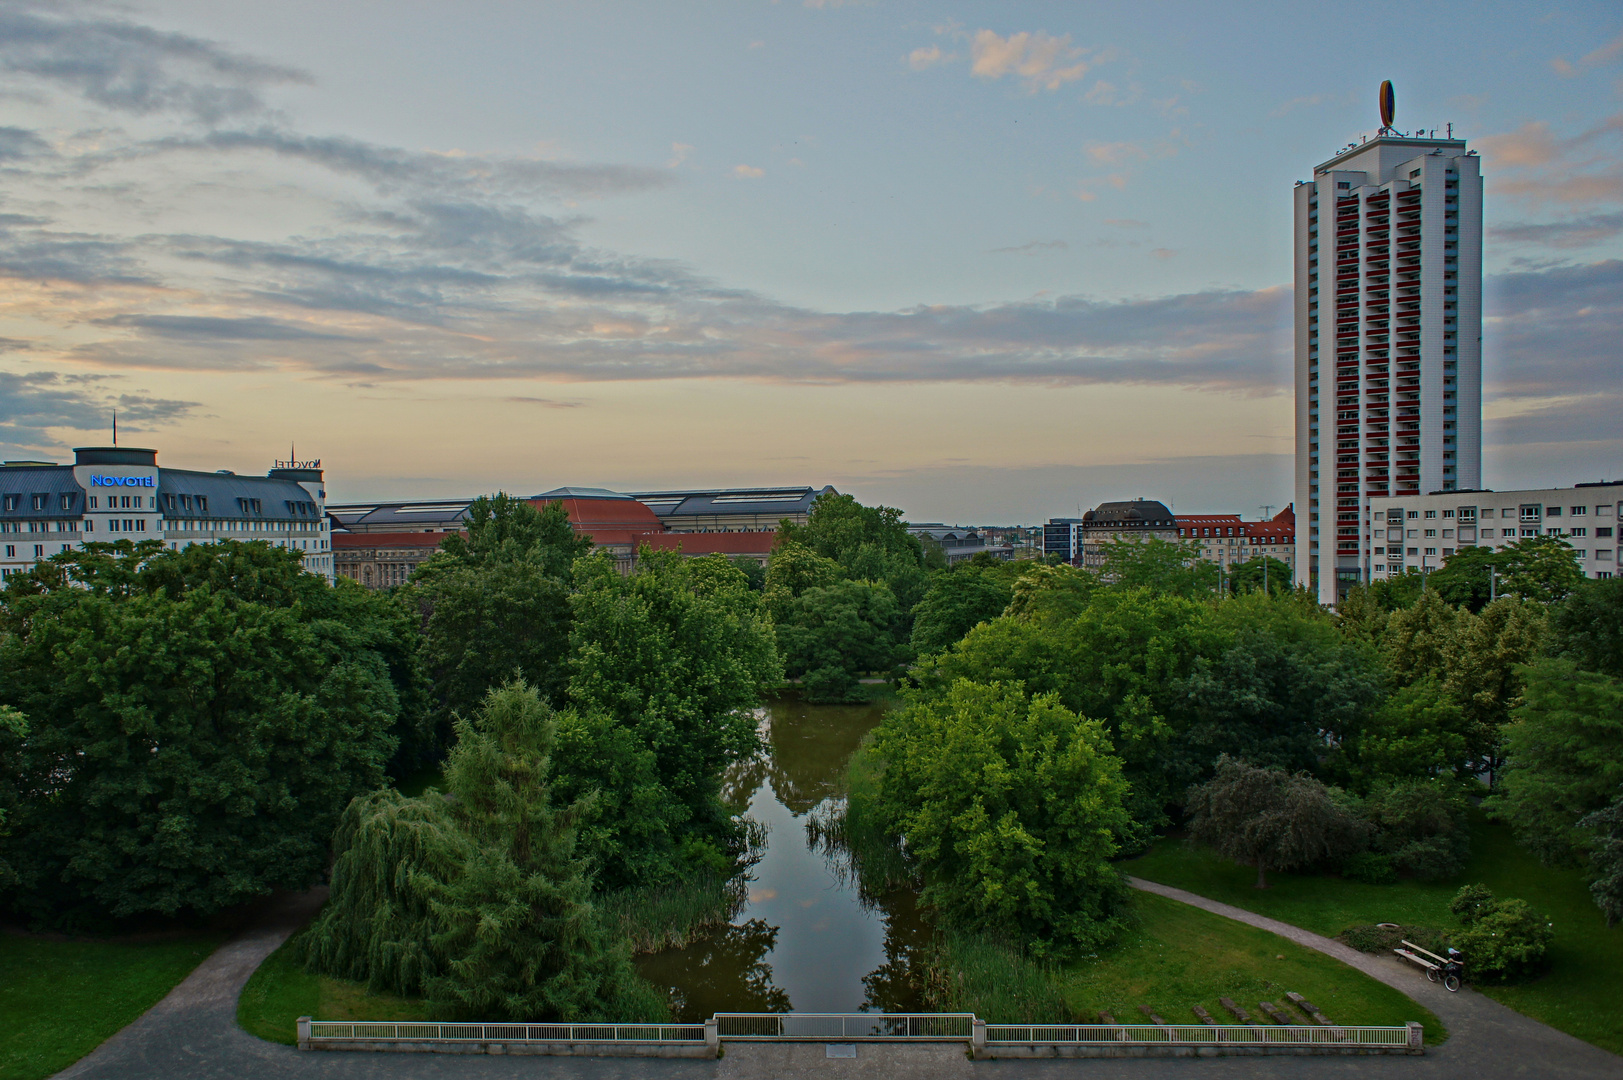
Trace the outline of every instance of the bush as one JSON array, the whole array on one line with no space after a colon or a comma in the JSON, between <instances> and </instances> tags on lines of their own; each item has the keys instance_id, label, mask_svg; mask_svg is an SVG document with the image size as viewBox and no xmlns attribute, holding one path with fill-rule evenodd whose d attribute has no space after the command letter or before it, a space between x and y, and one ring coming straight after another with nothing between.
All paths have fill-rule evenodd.
<instances>
[{"instance_id":1,"label":"bush","mask_svg":"<svg viewBox=\"0 0 1623 1080\"><path fill-rule=\"evenodd\" d=\"M1463 867L1470 848L1469 805L1455 785L1439 780L1411 780L1380 786L1364 802L1366 817L1377 830L1374 849L1386 857L1394 871L1424 880L1441 880L1457 875Z\"/></svg>"},{"instance_id":2,"label":"bush","mask_svg":"<svg viewBox=\"0 0 1623 1080\"><path fill-rule=\"evenodd\" d=\"M834 704L852 701L860 696L860 682L844 668L833 666L825 666L807 673L802 680L805 700L812 703Z\"/></svg>"},{"instance_id":3,"label":"bush","mask_svg":"<svg viewBox=\"0 0 1623 1080\"><path fill-rule=\"evenodd\" d=\"M1466 929L1453 937L1453 945L1463 952L1467 972L1473 980L1484 982L1507 982L1534 974L1542 967L1553 935L1553 927L1547 917L1531 908L1526 901L1514 898L1498 900L1486 886L1478 884L1462 888L1449 907L1466 924Z\"/></svg>"},{"instance_id":4,"label":"bush","mask_svg":"<svg viewBox=\"0 0 1623 1080\"><path fill-rule=\"evenodd\" d=\"M1338 940L1361 952L1386 955L1406 941L1438 954L1443 954L1452 942L1450 932L1438 928L1414 926L1367 924L1348 928L1338 935Z\"/></svg>"},{"instance_id":5,"label":"bush","mask_svg":"<svg viewBox=\"0 0 1623 1080\"><path fill-rule=\"evenodd\" d=\"M1369 851L1352 854L1343 859L1340 864L1340 872L1342 876L1362 883L1379 885L1397 882L1397 873L1391 856L1380 852Z\"/></svg>"}]
</instances>

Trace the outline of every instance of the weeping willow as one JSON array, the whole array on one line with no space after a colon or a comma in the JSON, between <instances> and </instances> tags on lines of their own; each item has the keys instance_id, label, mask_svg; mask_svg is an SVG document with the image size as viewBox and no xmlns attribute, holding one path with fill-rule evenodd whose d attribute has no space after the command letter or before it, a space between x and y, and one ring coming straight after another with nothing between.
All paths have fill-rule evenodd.
<instances>
[{"instance_id":1,"label":"weeping willow","mask_svg":"<svg viewBox=\"0 0 1623 1080\"><path fill-rule=\"evenodd\" d=\"M555 732L554 718L535 690L517 681L491 691L473 721L460 720L446 772L446 791L409 799L389 790L352 801L337 829L330 901L302 939L303 958L312 970L365 983L373 990L429 999L448 1016L517 1021L663 1020L669 1011L654 990L634 974L625 945L609 938L591 903L591 883L585 863L575 852L575 829L587 800L559 808L552 804L547 774Z\"/></svg>"}]
</instances>

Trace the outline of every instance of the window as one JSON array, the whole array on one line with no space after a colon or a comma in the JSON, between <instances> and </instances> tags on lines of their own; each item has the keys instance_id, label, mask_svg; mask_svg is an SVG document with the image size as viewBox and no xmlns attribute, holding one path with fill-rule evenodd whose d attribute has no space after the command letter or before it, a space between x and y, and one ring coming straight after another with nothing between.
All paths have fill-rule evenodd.
<instances>
[{"instance_id":1,"label":"window","mask_svg":"<svg viewBox=\"0 0 1623 1080\"><path fill-rule=\"evenodd\" d=\"M1454 530L1450 529L1444 529L1442 533L1443 538L1452 538L1454 534Z\"/></svg>"},{"instance_id":2,"label":"window","mask_svg":"<svg viewBox=\"0 0 1623 1080\"><path fill-rule=\"evenodd\" d=\"M1416 538L1418 535L1418 530L1412 529L1406 531L1409 538Z\"/></svg>"},{"instance_id":3,"label":"window","mask_svg":"<svg viewBox=\"0 0 1623 1080\"><path fill-rule=\"evenodd\" d=\"M1569 530L1569 534L1574 537L1583 537L1587 536L1587 527L1574 527Z\"/></svg>"},{"instance_id":4,"label":"window","mask_svg":"<svg viewBox=\"0 0 1623 1080\"><path fill-rule=\"evenodd\" d=\"M61 510L72 510L74 501L74 495L70 493L62 493L60 497L59 505Z\"/></svg>"},{"instance_id":5,"label":"window","mask_svg":"<svg viewBox=\"0 0 1623 1080\"><path fill-rule=\"evenodd\" d=\"M145 531L146 523L146 519L137 519L135 522L135 531Z\"/></svg>"},{"instance_id":6,"label":"window","mask_svg":"<svg viewBox=\"0 0 1623 1080\"><path fill-rule=\"evenodd\" d=\"M1585 560L1588 556L1588 551L1585 549L1576 549L1574 553L1576 558L1580 560Z\"/></svg>"},{"instance_id":7,"label":"window","mask_svg":"<svg viewBox=\"0 0 1623 1080\"><path fill-rule=\"evenodd\" d=\"M1608 562L1612 561L1612 549L1595 549L1594 554L1594 560L1598 562Z\"/></svg>"},{"instance_id":8,"label":"window","mask_svg":"<svg viewBox=\"0 0 1623 1080\"><path fill-rule=\"evenodd\" d=\"M43 494L34 494L31 498L31 508L37 511L44 510L46 506L47 495Z\"/></svg>"},{"instance_id":9,"label":"window","mask_svg":"<svg viewBox=\"0 0 1623 1080\"><path fill-rule=\"evenodd\" d=\"M199 494L196 498L199 512L205 514L208 512L208 504L207 497Z\"/></svg>"},{"instance_id":10,"label":"window","mask_svg":"<svg viewBox=\"0 0 1623 1080\"><path fill-rule=\"evenodd\" d=\"M1613 537L1613 528L1609 526L1596 527L1595 534L1596 537Z\"/></svg>"},{"instance_id":11,"label":"window","mask_svg":"<svg viewBox=\"0 0 1623 1080\"><path fill-rule=\"evenodd\" d=\"M1350 182L1337 182L1337 190L1350 190Z\"/></svg>"},{"instance_id":12,"label":"window","mask_svg":"<svg viewBox=\"0 0 1623 1080\"><path fill-rule=\"evenodd\" d=\"M7 558L15 558L15 545L6 545L5 552Z\"/></svg>"},{"instance_id":13,"label":"window","mask_svg":"<svg viewBox=\"0 0 1623 1080\"><path fill-rule=\"evenodd\" d=\"M1416 556L1420 553L1418 548L1408 548L1408 555L1412 556Z\"/></svg>"},{"instance_id":14,"label":"window","mask_svg":"<svg viewBox=\"0 0 1623 1080\"><path fill-rule=\"evenodd\" d=\"M1545 517L1556 517L1562 515L1562 507L1558 506L1550 506L1545 509Z\"/></svg>"},{"instance_id":15,"label":"window","mask_svg":"<svg viewBox=\"0 0 1623 1080\"><path fill-rule=\"evenodd\" d=\"M1495 535L1495 530L1483 528L1479 532L1479 537L1482 539L1493 539Z\"/></svg>"},{"instance_id":16,"label":"window","mask_svg":"<svg viewBox=\"0 0 1623 1080\"><path fill-rule=\"evenodd\" d=\"M1520 535L1524 537L1538 536L1539 530L1536 528L1525 528L1525 527L1520 530Z\"/></svg>"},{"instance_id":17,"label":"window","mask_svg":"<svg viewBox=\"0 0 1623 1080\"><path fill-rule=\"evenodd\" d=\"M1480 511L1480 516L1485 519L1493 518L1495 515L1495 511L1490 508L1485 508Z\"/></svg>"},{"instance_id":18,"label":"window","mask_svg":"<svg viewBox=\"0 0 1623 1080\"><path fill-rule=\"evenodd\" d=\"M1437 529L1427 529L1424 530L1426 538L1435 538L1437 535Z\"/></svg>"},{"instance_id":19,"label":"window","mask_svg":"<svg viewBox=\"0 0 1623 1080\"><path fill-rule=\"evenodd\" d=\"M98 506L98 497L93 495L88 497L88 505L89 509L96 509Z\"/></svg>"},{"instance_id":20,"label":"window","mask_svg":"<svg viewBox=\"0 0 1623 1080\"><path fill-rule=\"evenodd\" d=\"M1419 517L1419 513L1415 511L1407 511L1407 518L1414 519Z\"/></svg>"},{"instance_id":21,"label":"window","mask_svg":"<svg viewBox=\"0 0 1623 1080\"><path fill-rule=\"evenodd\" d=\"M1424 517L1430 519L1435 519L1438 515L1436 510L1426 510L1424 513Z\"/></svg>"},{"instance_id":22,"label":"window","mask_svg":"<svg viewBox=\"0 0 1623 1080\"><path fill-rule=\"evenodd\" d=\"M1425 550L1425 554L1429 556L1435 556L1437 553L1437 548L1433 547L1427 547Z\"/></svg>"},{"instance_id":23,"label":"window","mask_svg":"<svg viewBox=\"0 0 1623 1080\"><path fill-rule=\"evenodd\" d=\"M17 510L21 496L14 494L6 494L3 499L3 509L7 511Z\"/></svg>"},{"instance_id":24,"label":"window","mask_svg":"<svg viewBox=\"0 0 1623 1080\"><path fill-rule=\"evenodd\" d=\"M1588 511L1588 506L1574 506L1569 509L1572 516L1578 516L1587 515Z\"/></svg>"},{"instance_id":25,"label":"window","mask_svg":"<svg viewBox=\"0 0 1623 1080\"><path fill-rule=\"evenodd\" d=\"M42 545L36 544L38 545L34 545L34 554L36 558L42 558L44 553Z\"/></svg>"}]
</instances>

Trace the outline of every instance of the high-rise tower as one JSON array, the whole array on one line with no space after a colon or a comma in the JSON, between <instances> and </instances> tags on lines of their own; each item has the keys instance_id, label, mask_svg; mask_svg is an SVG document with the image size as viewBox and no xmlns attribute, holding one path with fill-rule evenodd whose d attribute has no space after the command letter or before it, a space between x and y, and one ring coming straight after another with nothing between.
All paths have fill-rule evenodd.
<instances>
[{"instance_id":1,"label":"high-rise tower","mask_svg":"<svg viewBox=\"0 0 1623 1080\"><path fill-rule=\"evenodd\" d=\"M1435 131L1405 135L1391 128L1391 89L1383 84L1383 126L1375 138L1349 146L1314 170L1313 179L1295 187L1296 583L1313 588L1322 603L1335 603L1348 586L1371 577L1373 538L1369 498L1480 487L1481 447L1481 302L1482 184L1478 158L1463 140L1435 138ZM1400 554L1381 556L1389 566L1403 562Z\"/></svg>"}]
</instances>

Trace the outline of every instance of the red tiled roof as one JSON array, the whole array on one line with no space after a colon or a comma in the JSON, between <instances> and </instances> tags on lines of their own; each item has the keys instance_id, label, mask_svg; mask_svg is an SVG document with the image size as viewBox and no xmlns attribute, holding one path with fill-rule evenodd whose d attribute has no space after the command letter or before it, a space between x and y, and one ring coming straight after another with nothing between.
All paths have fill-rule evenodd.
<instances>
[{"instance_id":1,"label":"red tiled roof","mask_svg":"<svg viewBox=\"0 0 1623 1080\"><path fill-rule=\"evenodd\" d=\"M562 503L571 523L580 534L589 531L591 526L640 531L658 531L663 529L663 524L655 513L646 505L628 497L621 499L597 498L566 498L533 501L539 510L552 501Z\"/></svg>"},{"instance_id":2,"label":"red tiled roof","mask_svg":"<svg viewBox=\"0 0 1623 1080\"><path fill-rule=\"evenodd\" d=\"M678 533L672 532L646 533L635 538L638 544L646 543L653 550L678 550L688 555L714 554L766 556L772 551L777 539L776 531L760 532L702 533Z\"/></svg>"}]
</instances>

